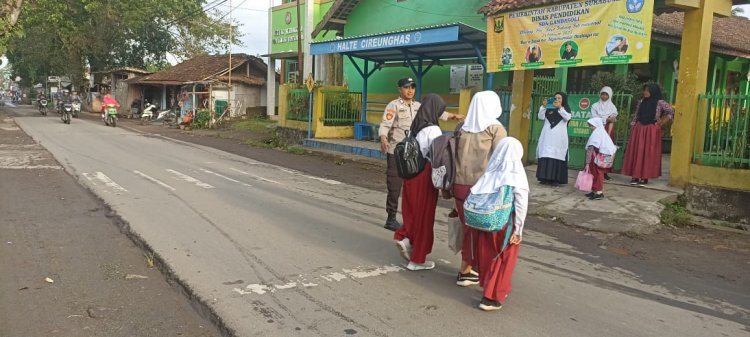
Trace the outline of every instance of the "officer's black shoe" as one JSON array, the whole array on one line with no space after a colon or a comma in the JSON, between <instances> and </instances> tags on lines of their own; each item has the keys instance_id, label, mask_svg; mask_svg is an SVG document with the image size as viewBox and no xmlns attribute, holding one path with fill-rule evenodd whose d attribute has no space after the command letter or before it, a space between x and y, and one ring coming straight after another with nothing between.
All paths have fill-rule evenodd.
<instances>
[{"instance_id":1,"label":"officer's black shoe","mask_svg":"<svg viewBox=\"0 0 750 337\"><path fill-rule=\"evenodd\" d=\"M394 213L393 215L389 215L384 227L385 228L392 231L396 231L403 226L397 221L396 216Z\"/></svg>"}]
</instances>

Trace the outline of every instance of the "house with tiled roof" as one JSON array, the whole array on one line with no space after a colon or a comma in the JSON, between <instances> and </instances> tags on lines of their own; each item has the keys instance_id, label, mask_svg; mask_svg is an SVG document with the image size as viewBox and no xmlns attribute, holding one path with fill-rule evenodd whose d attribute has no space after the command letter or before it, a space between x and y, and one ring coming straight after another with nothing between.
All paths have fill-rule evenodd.
<instances>
[{"instance_id":1,"label":"house with tiled roof","mask_svg":"<svg viewBox=\"0 0 750 337\"><path fill-rule=\"evenodd\" d=\"M180 106L183 114L192 111L208 110L223 113L222 109L231 101L232 109L232 116L244 115L247 109L257 108L266 106L266 75L268 65L260 58L244 54L232 54L231 58L227 55L204 55L195 57L161 71L134 79L129 83L140 86L143 90L143 100L161 102L162 107ZM230 80L232 89L229 90Z\"/></svg>"}]
</instances>

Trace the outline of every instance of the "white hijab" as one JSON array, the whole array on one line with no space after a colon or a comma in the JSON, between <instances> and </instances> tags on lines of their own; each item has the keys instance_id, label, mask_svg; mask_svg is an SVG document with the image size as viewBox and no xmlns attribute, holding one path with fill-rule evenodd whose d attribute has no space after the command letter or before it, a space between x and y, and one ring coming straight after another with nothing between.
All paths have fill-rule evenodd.
<instances>
[{"instance_id":1,"label":"white hijab","mask_svg":"<svg viewBox=\"0 0 750 337\"><path fill-rule=\"evenodd\" d=\"M527 175L522 161L523 153L523 149L522 145L517 139L510 137L504 137L498 144L489 162L485 172L471 190L472 194L480 194L497 193L503 185L507 185L526 190L529 190Z\"/></svg>"},{"instance_id":2,"label":"white hijab","mask_svg":"<svg viewBox=\"0 0 750 337\"><path fill-rule=\"evenodd\" d=\"M604 128L604 125L602 119L597 117L595 117L588 120L588 124L593 125L595 128L590 136L588 141L586 147L593 146L599 149L599 152L606 155L614 155L618 147L614 144Z\"/></svg>"},{"instance_id":3,"label":"white hijab","mask_svg":"<svg viewBox=\"0 0 750 337\"><path fill-rule=\"evenodd\" d=\"M612 103L613 95L613 91L610 87L606 86L600 90L600 96L602 92L603 93L607 93L610 98L606 101L600 100L592 106L592 117L597 117L605 119L612 115L616 116L618 114L616 106Z\"/></svg>"},{"instance_id":4,"label":"white hijab","mask_svg":"<svg viewBox=\"0 0 750 337\"><path fill-rule=\"evenodd\" d=\"M467 116L462 127L463 131L471 133L478 133L483 131L492 125L502 125L498 120L502 113L502 109L499 96L493 91L483 91L474 95L470 104Z\"/></svg>"}]
</instances>

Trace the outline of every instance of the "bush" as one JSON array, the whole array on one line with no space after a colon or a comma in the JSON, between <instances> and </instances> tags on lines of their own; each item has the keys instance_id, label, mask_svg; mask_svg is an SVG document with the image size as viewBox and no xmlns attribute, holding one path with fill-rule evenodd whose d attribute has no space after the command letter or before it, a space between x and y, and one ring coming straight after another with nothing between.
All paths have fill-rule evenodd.
<instances>
[{"instance_id":1,"label":"bush","mask_svg":"<svg viewBox=\"0 0 750 337\"><path fill-rule=\"evenodd\" d=\"M688 227L692 225L692 220L691 216L686 207L687 202L685 195L680 195L675 202L669 203L665 205L665 209L661 212L660 217L662 223L666 225L678 227Z\"/></svg>"},{"instance_id":2,"label":"bush","mask_svg":"<svg viewBox=\"0 0 750 337\"><path fill-rule=\"evenodd\" d=\"M201 128L207 128L211 117L210 113L207 111L198 111L196 115L195 115L191 124L191 127L200 129Z\"/></svg>"}]
</instances>

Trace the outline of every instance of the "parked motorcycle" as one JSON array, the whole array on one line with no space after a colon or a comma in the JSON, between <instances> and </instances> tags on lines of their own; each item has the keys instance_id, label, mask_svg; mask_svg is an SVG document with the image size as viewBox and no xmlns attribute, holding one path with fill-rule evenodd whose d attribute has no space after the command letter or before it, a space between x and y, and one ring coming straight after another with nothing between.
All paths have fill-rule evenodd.
<instances>
[{"instance_id":1,"label":"parked motorcycle","mask_svg":"<svg viewBox=\"0 0 750 337\"><path fill-rule=\"evenodd\" d=\"M73 107L71 103L63 103L61 111L62 109L61 120L66 124L70 124L72 115L73 113Z\"/></svg>"},{"instance_id":2,"label":"parked motorcycle","mask_svg":"<svg viewBox=\"0 0 750 337\"><path fill-rule=\"evenodd\" d=\"M105 125L113 127L116 127L117 119L117 115L118 115L116 106L113 104L108 104L106 105L105 118Z\"/></svg>"},{"instance_id":3,"label":"parked motorcycle","mask_svg":"<svg viewBox=\"0 0 750 337\"><path fill-rule=\"evenodd\" d=\"M48 102L46 99L43 99L39 100L39 112L42 114L40 115L46 116L47 114L47 108Z\"/></svg>"},{"instance_id":4,"label":"parked motorcycle","mask_svg":"<svg viewBox=\"0 0 750 337\"><path fill-rule=\"evenodd\" d=\"M159 112L156 121L161 121L165 124L171 123L175 122L177 114L176 109L167 109L169 110L164 110Z\"/></svg>"},{"instance_id":5,"label":"parked motorcycle","mask_svg":"<svg viewBox=\"0 0 750 337\"><path fill-rule=\"evenodd\" d=\"M159 108L155 105L151 104L147 102L143 111L140 116L141 122L142 124L153 119L154 114L158 109Z\"/></svg>"}]
</instances>

